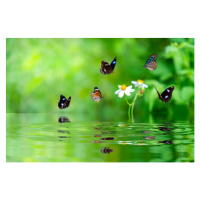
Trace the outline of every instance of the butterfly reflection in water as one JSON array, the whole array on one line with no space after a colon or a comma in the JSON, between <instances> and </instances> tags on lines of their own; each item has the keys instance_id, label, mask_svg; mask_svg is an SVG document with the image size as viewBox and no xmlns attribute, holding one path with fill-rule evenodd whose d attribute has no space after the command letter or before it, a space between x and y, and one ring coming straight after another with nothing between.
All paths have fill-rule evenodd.
<instances>
[{"instance_id":1,"label":"butterfly reflection in water","mask_svg":"<svg viewBox=\"0 0 200 200\"><path fill-rule=\"evenodd\" d=\"M100 91L96 86L94 89L94 91L95 92L91 93L91 97L93 100L98 102L103 98Z\"/></svg>"},{"instance_id":2,"label":"butterfly reflection in water","mask_svg":"<svg viewBox=\"0 0 200 200\"><path fill-rule=\"evenodd\" d=\"M172 86L163 91L161 95L160 94L156 88L155 86L155 88L158 94L160 100L164 102L165 104L166 102L167 104L168 100L169 102L172 97L172 93L174 89L174 86Z\"/></svg>"},{"instance_id":3,"label":"butterfly reflection in water","mask_svg":"<svg viewBox=\"0 0 200 200\"><path fill-rule=\"evenodd\" d=\"M157 54L154 54L150 56L143 67L144 67L152 71L154 71L157 67L157 61L156 63Z\"/></svg>"},{"instance_id":4,"label":"butterfly reflection in water","mask_svg":"<svg viewBox=\"0 0 200 200\"><path fill-rule=\"evenodd\" d=\"M107 62L103 61L101 62L101 66L100 71L101 73L107 75L105 74L109 74L113 72L116 64L117 57L115 57L113 61L109 64Z\"/></svg>"},{"instance_id":5,"label":"butterfly reflection in water","mask_svg":"<svg viewBox=\"0 0 200 200\"><path fill-rule=\"evenodd\" d=\"M71 96L67 99L64 97L66 96L60 95L60 101L58 102L58 106L61 110L62 109L69 107L69 105L71 101Z\"/></svg>"},{"instance_id":6,"label":"butterfly reflection in water","mask_svg":"<svg viewBox=\"0 0 200 200\"><path fill-rule=\"evenodd\" d=\"M105 147L104 149L101 149L101 152L105 154L107 154L113 152L113 149L109 149L109 147Z\"/></svg>"}]
</instances>

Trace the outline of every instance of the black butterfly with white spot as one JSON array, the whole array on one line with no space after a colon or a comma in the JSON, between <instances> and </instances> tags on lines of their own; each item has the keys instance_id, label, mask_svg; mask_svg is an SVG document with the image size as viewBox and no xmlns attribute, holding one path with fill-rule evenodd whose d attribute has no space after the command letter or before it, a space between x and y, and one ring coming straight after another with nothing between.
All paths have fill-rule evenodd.
<instances>
[{"instance_id":1,"label":"black butterfly with white spot","mask_svg":"<svg viewBox=\"0 0 200 200\"><path fill-rule=\"evenodd\" d=\"M165 103L166 103L171 100L172 96L172 93L174 89L174 86L172 86L163 91L161 95L160 94L156 88L155 86L155 88L158 94L160 100L164 102Z\"/></svg>"},{"instance_id":2,"label":"black butterfly with white spot","mask_svg":"<svg viewBox=\"0 0 200 200\"><path fill-rule=\"evenodd\" d=\"M67 99L64 97L66 96L60 95L60 100L58 104L58 106L61 110L62 109L69 107L69 105L71 101L71 96Z\"/></svg>"},{"instance_id":3,"label":"black butterfly with white spot","mask_svg":"<svg viewBox=\"0 0 200 200\"><path fill-rule=\"evenodd\" d=\"M113 73L116 63L117 57L115 57L113 61L109 64L107 62L103 61L101 62L101 66L100 71L101 73L106 75L107 74Z\"/></svg>"}]
</instances>

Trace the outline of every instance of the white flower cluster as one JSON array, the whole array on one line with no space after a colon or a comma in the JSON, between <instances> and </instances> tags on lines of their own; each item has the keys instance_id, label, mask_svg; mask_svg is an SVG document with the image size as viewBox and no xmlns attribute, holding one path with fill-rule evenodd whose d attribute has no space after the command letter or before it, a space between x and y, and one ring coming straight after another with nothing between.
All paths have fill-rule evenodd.
<instances>
[{"instance_id":1,"label":"white flower cluster","mask_svg":"<svg viewBox=\"0 0 200 200\"><path fill-rule=\"evenodd\" d=\"M135 90L136 89L132 89L132 85L127 87L127 86L123 84L124 85L118 85L119 90L118 90L114 93L117 94L121 99L124 95L125 94L128 96L130 96L132 91L133 93ZM145 84L144 84L142 80L138 80L136 81L131 81L132 84L136 87L141 87L142 89L147 88L149 87Z\"/></svg>"}]
</instances>

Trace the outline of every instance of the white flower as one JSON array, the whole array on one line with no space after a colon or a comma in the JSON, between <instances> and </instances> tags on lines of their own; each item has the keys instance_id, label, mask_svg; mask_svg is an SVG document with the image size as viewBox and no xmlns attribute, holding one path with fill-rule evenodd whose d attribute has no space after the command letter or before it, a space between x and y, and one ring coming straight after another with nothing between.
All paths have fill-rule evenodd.
<instances>
[{"instance_id":1,"label":"white flower","mask_svg":"<svg viewBox=\"0 0 200 200\"><path fill-rule=\"evenodd\" d=\"M135 87L148 88L148 85L147 85L143 83L145 81L141 80L138 79L137 81L131 81L131 82Z\"/></svg>"},{"instance_id":2,"label":"white flower","mask_svg":"<svg viewBox=\"0 0 200 200\"><path fill-rule=\"evenodd\" d=\"M128 86L127 88L127 86L123 84L124 85L118 85L119 89L119 90L116 91L115 94L119 94L118 95L121 99L124 95L124 93L128 96L132 95L130 93L135 91L135 89L132 89L132 86Z\"/></svg>"}]
</instances>

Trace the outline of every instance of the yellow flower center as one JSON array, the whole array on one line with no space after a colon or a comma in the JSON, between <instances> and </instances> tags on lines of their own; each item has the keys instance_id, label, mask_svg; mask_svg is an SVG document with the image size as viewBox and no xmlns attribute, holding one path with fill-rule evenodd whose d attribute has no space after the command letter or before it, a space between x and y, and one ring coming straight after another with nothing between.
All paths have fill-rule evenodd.
<instances>
[{"instance_id":1,"label":"yellow flower center","mask_svg":"<svg viewBox=\"0 0 200 200\"><path fill-rule=\"evenodd\" d=\"M122 85L121 86L121 90L125 90L126 89L126 85L124 84Z\"/></svg>"},{"instance_id":2,"label":"yellow flower center","mask_svg":"<svg viewBox=\"0 0 200 200\"><path fill-rule=\"evenodd\" d=\"M144 83L144 81L139 79L136 81L142 84Z\"/></svg>"}]
</instances>

